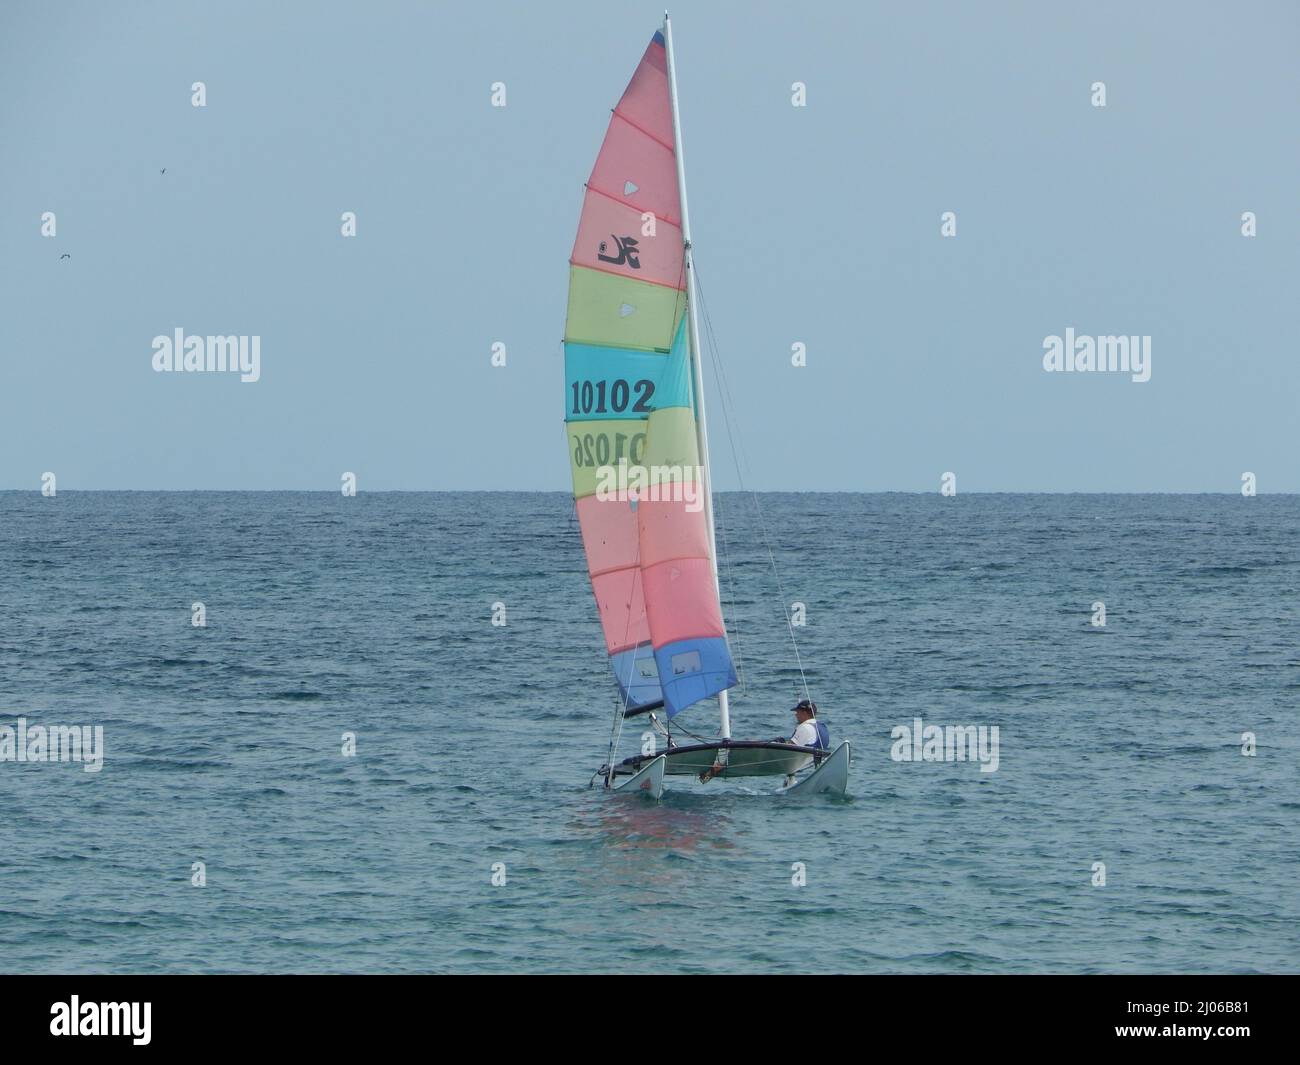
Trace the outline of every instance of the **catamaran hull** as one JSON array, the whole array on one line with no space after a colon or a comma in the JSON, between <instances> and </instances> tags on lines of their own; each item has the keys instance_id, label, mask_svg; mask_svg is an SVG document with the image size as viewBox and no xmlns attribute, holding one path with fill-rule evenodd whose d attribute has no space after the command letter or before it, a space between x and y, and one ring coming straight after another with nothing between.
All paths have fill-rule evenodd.
<instances>
[{"instance_id":1,"label":"catamaran hull","mask_svg":"<svg viewBox=\"0 0 1300 1065\"><path fill-rule=\"evenodd\" d=\"M813 772L781 790L781 794L807 796L821 794L844 795L847 789L851 757L850 743L846 741L840 744Z\"/></svg>"},{"instance_id":2,"label":"catamaran hull","mask_svg":"<svg viewBox=\"0 0 1300 1065\"><path fill-rule=\"evenodd\" d=\"M622 793L642 794L656 801L661 797L664 789L665 757L659 756L646 763L629 778L615 785L613 790Z\"/></svg>"}]
</instances>

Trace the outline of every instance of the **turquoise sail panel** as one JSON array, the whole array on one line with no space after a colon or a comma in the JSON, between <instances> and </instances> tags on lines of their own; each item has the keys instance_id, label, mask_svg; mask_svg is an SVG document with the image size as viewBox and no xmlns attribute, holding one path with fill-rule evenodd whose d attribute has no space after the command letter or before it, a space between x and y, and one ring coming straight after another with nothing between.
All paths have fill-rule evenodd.
<instances>
[{"instance_id":1,"label":"turquoise sail panel","mask_svg":"<svg viewBox=\"0 0 1300 1065\"><path fill-rule=\"evenodd\" d=\"M687 337L686 320L680 326L669 354L666 358L659 387L662 400L655 404L655 409L665 409L671 407L692 407L692 374Z\"/></svg>"},{"instance_id":2,"label":"turquoise sail panel","mask_svg":"<svg viewBox=\"0 0 1300 1065\"><path fill-rule=\"evenodd\" d=\"M669 407L691 407L691 373L687 355L685 321L682 321L670 353L666 354L569 342L564 344L567 406L565 421L646 419L652 411Z\"/></svg>"}]
</instances>

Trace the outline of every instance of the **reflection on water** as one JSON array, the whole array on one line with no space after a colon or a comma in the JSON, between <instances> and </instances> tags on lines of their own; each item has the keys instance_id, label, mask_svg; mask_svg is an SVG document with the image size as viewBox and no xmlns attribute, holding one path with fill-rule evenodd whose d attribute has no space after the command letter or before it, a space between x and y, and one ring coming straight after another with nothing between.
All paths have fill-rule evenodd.
<instances>
[{"instance_id":1,"label":"reflection on water","mask_svg":"<svg viewBox=\"0 0 1300 1065\"><path fill-rule=\"evenodd\" d=\"M616 849L667 850L686 855L705 847L713 850L733 847L734 822L723 807L702 797L668 791L660 801L653 802L641 795L610 794L598 786L590 790L591 800L579 820L579 831L587 838Z\"/></svg>"},{"instance_id":2,"label":"reflection on water","mask_svg":"<svg viewBox=\"0 0 1300 1065\"><path fill-rule=\"evenodd\" d=\"M699 796L669 793L656 803L640 795L616 795L596 786L586 793L571 825L574 837L583 842L583 863L594 863L596 877L604 887L633 887L644 901L645 891L669 891L691 877L690 867L699 856L736 849L736 834L744 832L721 804Z\"/></svg>"}]
</instances>

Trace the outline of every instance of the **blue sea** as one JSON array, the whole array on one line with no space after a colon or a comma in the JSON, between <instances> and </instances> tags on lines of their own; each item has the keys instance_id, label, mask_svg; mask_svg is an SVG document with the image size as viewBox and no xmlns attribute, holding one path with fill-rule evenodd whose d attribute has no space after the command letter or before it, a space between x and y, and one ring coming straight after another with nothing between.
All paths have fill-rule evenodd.
<instances>
[{"instance_id":1,"label":"blue sea","mask_svg":"<svg viewBox=\"0 0 1300 1065\"><path fill-rule=\"evenodd\" d=\"M764 781L697 783L674 777L658 805L587 787L605 756L615 700L571 501L566 494L64 493L0 492L0 724L102 725L104 765L0 762L0 969L10 972L1300 972L1300 611L1300 496L722 494L724 600L744 680L731 705L737 737L787 733L800 682L785 617L802 602L807 623L795 629L809 688L836 740L851 739L855 754L849 796L801 800L775 795ZM923 723L999 727L999 765L894 760L891 729ZM717 709L707 702L680 714L673 726L712 736ZM640 723L625 731L622 755L639 745Z\"/></svg>"}]
</instances>

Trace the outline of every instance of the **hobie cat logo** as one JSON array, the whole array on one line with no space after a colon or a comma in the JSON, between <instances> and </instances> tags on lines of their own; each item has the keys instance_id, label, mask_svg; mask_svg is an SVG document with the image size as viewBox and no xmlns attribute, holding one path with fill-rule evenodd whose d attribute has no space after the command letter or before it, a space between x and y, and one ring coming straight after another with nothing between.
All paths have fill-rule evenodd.
<instances>
[{"instance_id":1,"label":"hobie cat logo","mask_svg":"<svg viewBox=\"0 0 1300 1065\"><path fill-rule=\"evenodd\" d=\"M151 1003L103 1002L83 1002L74 994L69 1002L55 1002L51 1007L50 1033L54 1036L131 1036L134 1045L148 1045L151 1040Z\"/></svg>"},{"instance_id":2,"label":"hobie cat logo","mask_svg":"<svg viewBox=\"0 0 1300 1065\"><path fill-rule=\"evenodd\" d=\"M260 336L186 336L182 328L176 327L173 336L158 335L153 339L152 365L155 372L238 372L242 382L251 383L260 379Z\"/></svg>"},{"instance_id":3,"label":"hobie cat logo","mask_svg":"<svg viewBox=\"0 0 1300 1065\"><path fill-rule=\"evenodd\" d=\"M1151 336L1076 336L1073 327L1067 327L1064 337L1053 335L1045 337L1043 343L1044 354L1042 364L1046 372L1107 372L1130 373L1132 381L1140 383L1149 381L1151 374Z\"/></svg>"},{"instance_id":4,"label":"hobie cat logo","mask_svg":"<svg viewBox=\"0 0 1300 1065\"><path fill-rule=\"evenodd\" d=\"M611 233L611 238L616 244L618 251L618 255L613 257L606 255L608 248L608 242L600 241L597 258L601 261L615 265L627 265L633 269L640 270L639 260L638 241L631 236L617 237Z\"/></svg>"}]
</instances>

